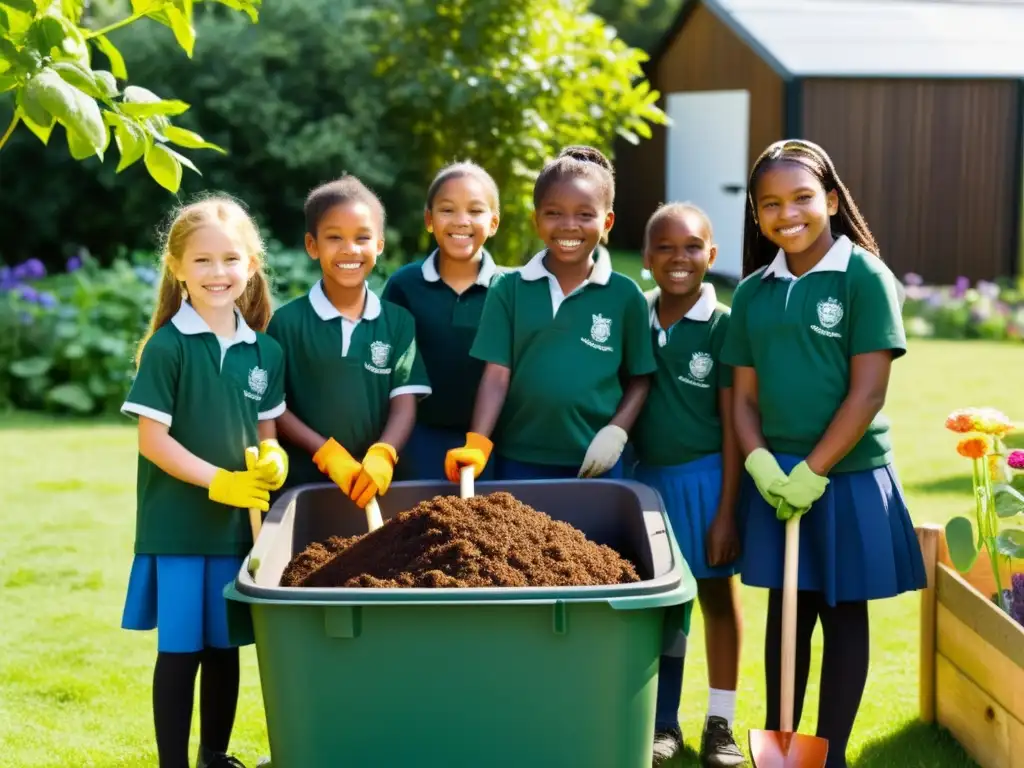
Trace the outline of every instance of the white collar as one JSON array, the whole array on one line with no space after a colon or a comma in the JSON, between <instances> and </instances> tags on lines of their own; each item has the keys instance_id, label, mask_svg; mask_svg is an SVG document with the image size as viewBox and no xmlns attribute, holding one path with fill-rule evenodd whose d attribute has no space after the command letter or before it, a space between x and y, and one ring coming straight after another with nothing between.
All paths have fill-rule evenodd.
<instances>
[{"instance_id":1,"label":"white collar","mask_svg":"<svg viewBox=\"0 0 1024 768\"><path fill-rule=\"evenodd\" d=\"M478 275L475 284L484 287L488 287L496 272L497 267L492 257L486 250L482 250ZM439 282L441 278L436 265L437 254L439 249L435 249L424 261L422 265L422 276L428 282Z\"/></svg>"},{"instance_id":2,"label":"white collar","mask_svg":"<svg viewBox=\"0 0 1024 768\"><path fill-rule=\"evenodd\" d=\"M318 280L309 293L309 300L317 315L323 320L327 321L343 317L326 296L323 289L322 280ZM381 314L381 303L379 298L365 286L365 303L361 319L374 320Z\"/></svg>"},{"instance_id":3,"label":"white collar","mask_svg":"<svg viewBox=\"0 0 1024 768\"><path fill-rule=\"evenodd\" d=\"M700 296L694 306L684 315L685 319L701 322L707 322L711 320L717 305L717 296L714 286L709 283L702 283L700 290ZM659 288L651 292L649 301L650 311L650 320L652 328L662 331L656 305L661 293Z\"/></svg>"},{"instance_id":4,"label":"white collar","mask_svg":"<svg viewBox=\"0 0 1024 768\"><path fill-rule=\"evenodd\" d=\"M841 235L826 254L806 274L823 271L846 272L852 252L853 244L846 235ZM781 278L796 279L788 267L784 251L780 249L774 259L762 273L762 279L772 276Z\"/></svg>"},{"instance_id":5,"label":"white collar","mask_svg":"<svg viewBox=\"0 0 1024 768\"><path fill-rule=\"evenodd\" d=\"M176 329L181 333L187 335L195 335L214 332L188 301L182 301L181 305L171 320ZM256 342L256 334L246 323L237 305L234 310L236 321L236 328L235 335L231 340L232 344L242 342L251 344Z\"/></svg>"},{"instance_id":6,"label":"white collar","mask_svg":"<svg viewBox=\"0 0 1024 768\"><path fill-rule=\"evenodd\" d=\"M608 285L612 272L611 258L606 249L599 246L595 252L596 256L594 265L588 278L585 282L600 285ZM543 259L547 252L546 249L538 253L525 265L519 271L523 280L534 281L547 278L556 279L544 265Z\"/></svg>"}]
</instances>

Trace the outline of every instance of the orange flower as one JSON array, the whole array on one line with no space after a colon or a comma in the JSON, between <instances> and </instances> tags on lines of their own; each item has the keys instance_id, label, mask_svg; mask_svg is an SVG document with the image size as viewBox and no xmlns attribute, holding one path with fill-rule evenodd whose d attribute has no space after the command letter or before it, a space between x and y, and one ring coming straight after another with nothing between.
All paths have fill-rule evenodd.
<instances>
[{"instance_id":1,"label":"orange flower","mask_svg":"<svg viewBox=\"0 0 1024 768\"><path fill-rule=\"evenodd\" d=\"M993 408L968 408L955 411L948 416L945 423L946 428L961 434L976 432L1002 437L1014 430L1013 424L1005 414Z\"/></svg>"},{"instance_id":2,"label":"orange flower","mask_svg":"<svg viewBox=\"0 0 1024 768\"><path fill-rule=\"evenodd\" d=\"M973 420L969 411L959 410L950 414L947 418L945 424L946 428L954 432L965 434L973 431Z\"/></svg>"},{"instance_id":3,"label":"orange flower","mask_svg":"<svg viewBox=\"0 0 1024 768\"><path fill-rule=\"evenodd\" d=\"M962 456L973 459L980 459L986 456L990 450L990 443L988 438L984 436L976 436L961 440L957 446L958 453Z\"/></svg>"}]
</instances>

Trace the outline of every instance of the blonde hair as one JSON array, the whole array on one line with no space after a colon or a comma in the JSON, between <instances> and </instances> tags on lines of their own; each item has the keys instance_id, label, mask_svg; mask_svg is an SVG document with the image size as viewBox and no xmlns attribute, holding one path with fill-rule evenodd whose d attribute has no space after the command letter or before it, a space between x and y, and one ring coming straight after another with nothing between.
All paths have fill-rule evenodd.
<instances>
[{"instance_id":1,"label":"blonde hair","mask_svg":"<svg viewBox=\"0 0 1024 768\"><path fill-rule=\"evenodd\" d=\"M175 276L173 269L182 259L190 237L201 227L213 225L234 229L234 233L239 237L250 259L255 261L256 269L236 303L245 321L255 331L265 331L272 312L271 292L265 273L265 258L264 247L256 224L238 201L226 195L213 195L184 206L178 210L164 236L161 258L162 267L155 308L147 331L139 343L136 354L136 365L140 363L144 346L156 331L168 323L179 309L183 300L183 288Z\"/></svg>"}]
</instances>

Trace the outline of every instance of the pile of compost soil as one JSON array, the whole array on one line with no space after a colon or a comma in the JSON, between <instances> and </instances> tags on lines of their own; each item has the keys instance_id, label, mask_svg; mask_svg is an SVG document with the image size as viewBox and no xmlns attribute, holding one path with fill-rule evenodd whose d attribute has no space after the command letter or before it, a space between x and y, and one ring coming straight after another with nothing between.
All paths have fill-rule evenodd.
<instances>
[{"instance_id":1,"label":"pile of compost soil","mask_svg":"<svg viewBox=\"0 0 1024 768\"><path fill-rule=\"evenodd\" d=\"M633 565L612 548L589 541L581 531L528 506L505 491L466 499L453 496L437 496L399 514L372 533L349 538L334 537L325 542L312 544L292 559L282 575L281 587L360 587L383 588L412 587L513 587L606 585L641 581Z\"/></svg>"}]
</instances>

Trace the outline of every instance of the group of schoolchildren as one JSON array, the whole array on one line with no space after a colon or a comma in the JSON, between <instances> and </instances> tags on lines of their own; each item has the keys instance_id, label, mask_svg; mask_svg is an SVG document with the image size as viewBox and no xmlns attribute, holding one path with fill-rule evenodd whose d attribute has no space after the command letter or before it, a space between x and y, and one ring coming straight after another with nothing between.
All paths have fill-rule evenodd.
<instances>
[{"instance_id":1,"label":"group of schoolchildren","mask_svg":"<svg viewBox=\"0 0 1024 768\"><path fill-rule=\"evenodd\" d=\"M228 750L239 687L239 637L228 638L223 586L234 579L252 543L246 509L267 509L273 492L329 478L360 507L386 493L394 479L457 479L464 466L483 479L633 478L658 490L686 562L696 578L707 651L710 694L700 742L703 765L732 766L745 763L733 733L741 637L741 612L736 580L769 590L765 654L767 729L778 730L784 521L801 514L795 721L798 725L809 671L811 635L819 619L825 634L817 733L829 741L828 767L846 766L846 749L868 673L868 602L925 586L925 569L894 467L888 423L882 412L892 362L907 351L896 286L860 213L824 150L811 142L774 143L757 159L749 176L743 279L726 309L705 276L717 257L712 221L695 205L676 201L656 208L645 227L642 260L657 287L647 293L615 271L605 244L615 218L613 166L593 147L567 147L539 173L534 190L535 228L545 247L520 268L500 269L484 246L499 228L499 188L483 168L467 161L442 168L427 191L424 218L437 246L426 258L398 269L378 299L365 283L384 247L385 211L376 195L352 175L320 186L305 200L306 249L323 273L309 293L272 312L258 231L242 207L230 198L212 197L183 208L167 232L159 299L123 412L139 417L137 537L122 626L159 632L152 698L160 768L186 768L196 675L201 666L199 768L243 766ZM686 635L667 637L659 668L654 755L657 764L683 749L678 719Z\"/></svg>"}]
</instances>

